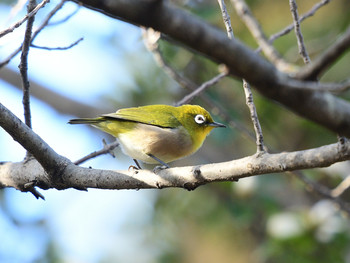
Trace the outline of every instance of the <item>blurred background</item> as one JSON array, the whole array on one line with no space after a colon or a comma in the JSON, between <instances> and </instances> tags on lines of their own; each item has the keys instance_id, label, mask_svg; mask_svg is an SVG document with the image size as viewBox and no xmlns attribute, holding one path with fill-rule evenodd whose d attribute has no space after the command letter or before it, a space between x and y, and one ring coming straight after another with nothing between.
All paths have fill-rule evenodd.
<instances>
[{"instance_id":1,"label":"blurred background","mask_svg":"<svg viewBox=\"0 0 350 263\"><path fill-rule=\"evenodd\" d=\"M74 190L39 190L47 200L37 200L30 194L11 189L0 189L0 262L267 262L350 262L350 233L349 220L332 202L310 192L305 184L291 174L284 173L245 178L236 183L217 183L203 186L191 192L181 189L145 190L136 191L124 190L115 191L91 189L86 192ZM153 55L145 48L139 28L67 2L51 20L49 25L34 39L35 46L52 48L66 47L83 38L77 45L66 50L31 48L29 55L29 73L32 89L31 105L33 128L55 151L74 161L103 147L102 140L113 141L107 135L87 126L71 126L66 123L70 118L92 116L115 111L119 108L151 104L174 104L190 92L171 79L156 62ZM254 154L256 148L253 130L240 79L225 78L218 84L206 90L205 95L192 101L210 110L216 121L228 124L229 128L214 130L198 153L171 165L176 166L226 161ZM265 142L270 152L301 150L336 142L336 135L295 115L280 105L265 99L254 91L254 98L264 135ZM302 30L311 59L324 51L350 25L349 0L336 0L331 2L302 24ZM160 40L160 49L166 62L182 76L197 86L218 74L218 65L173 43ZM268 0L264 1L250 0L248 3L268 36L277 32L292 22L288 1ZM0 69L0 102L23 120L22 94L18 69L20 55L16 55L7 66ZM183 1L175 2L195 15L225 30L217 1ZM337 186L349 174L349 163L345 162L326 169L305 170L306 177L330 188ZM7 28L26 14L25 1L0 0L0 30ZM134 163L116 148L116 157L105 155L86 162L82 166L105 169L126 169ZM0 161L21 161L26 153L8 134L0 129ZM286 60L301 66L303 62L298 53L295 36L291 33L277 40L275 46ZM24 40L24 25L0 39L0 63L4 61ZM324 81L341 81L349 76L350 55L346 54L324 75ZM252 48L258 46L227 1L235 36ZM36 15L34 30L39 26L58 1L53 0ZM319 1L298 1L300 15ZM340 95L349 100L349 91ZM349 193L345 193L342 198L349 200Z\"/></svg>"}]
</instances>

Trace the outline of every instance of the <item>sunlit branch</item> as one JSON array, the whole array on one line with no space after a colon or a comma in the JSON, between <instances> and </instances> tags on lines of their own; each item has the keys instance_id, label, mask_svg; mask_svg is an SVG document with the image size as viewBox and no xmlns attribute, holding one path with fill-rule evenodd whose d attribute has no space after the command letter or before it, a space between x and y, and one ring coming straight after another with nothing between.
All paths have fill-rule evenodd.
<instances>
[{"instance_id":1,"label":"sunlit branch","mask_svg":"<svg viewBox=\"0 0 350 263\"><path fill-rule=\"evenodd\" d=\"M69 160L59 155L44 141L26 125L4 106L0 102L0 126L16 141L29 152L31 153L34 158L38 161L47 172L46 176L50 177L54 181L59 180L59 175L65 168ZM28 183L29 181L25 182Z\"/></svg>"},{"instance_id":2,"label":"sunlit branch","mask_svg":"<svg viewBox=\"0 0 350 263\"><path fill-rule=\"evenodd\" d=\"M13 187L22 191L32 191L31 187L39 187L43 189L55 188L60 189L74 188L84 190L88 188L111 189L142 189L177 187L192 190L201 185L223 181L236 181L244 177L273 173L328 166L334 163L350 159L350 142L346 140L338 143L307 150L301 151L272 154L264 153L226 162L193 166L181 167L159 170L155 173L148 170L116 171L108 170L101 170L76 166L70 161L54 152L44 141L0 103L0 126L25 148L33 154L36 159L30 159L24 162L17 163L5 162L0 163L0 187Z\"/></svg>"},{"instance_id":3,"label":"sunlit branch","mask_svg":"<svg viewBox=\"0 0 350 263\"><path fill-rule=\"evenodd\" d=\"M340 184L331 191L331 196L334 197L338 197L344 193L344 192L350 188L350 176L348 175Z\"/></svg>"}]
</instances>

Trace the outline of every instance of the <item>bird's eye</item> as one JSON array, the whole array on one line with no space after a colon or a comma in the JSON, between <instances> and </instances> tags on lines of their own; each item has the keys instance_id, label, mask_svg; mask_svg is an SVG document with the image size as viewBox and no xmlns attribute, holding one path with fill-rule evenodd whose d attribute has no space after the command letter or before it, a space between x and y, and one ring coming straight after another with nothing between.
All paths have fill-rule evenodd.
<instances>
[{"instance_id":1,"label":"bird's eye","mask_svg":"<svg viewBox=\"0 0 350 263\"><path fill-rule=\"evenodd\" d=\"M199 115L196 115L194 119L197 124L203 124L205 121L205 117L203 115L197 114Z\"/></svg>"}]
</instances>

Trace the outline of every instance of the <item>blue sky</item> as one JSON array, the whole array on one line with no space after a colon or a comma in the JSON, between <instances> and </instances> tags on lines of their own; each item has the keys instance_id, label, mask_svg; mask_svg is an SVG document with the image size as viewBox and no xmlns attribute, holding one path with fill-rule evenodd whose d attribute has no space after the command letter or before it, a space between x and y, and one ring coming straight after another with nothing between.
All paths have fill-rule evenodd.
<instances>
[{"instance_id":1,"label":"blue sky","mask_svg":"<svg viewBox=\"0 0 350 263\"><path fill-rule=\"evenodd\" d=\"M0 231L2 238L0 245L0 262L32 262L42 254L50 233L66 262L97 262L106 257L113 257L120 260L128 258L129 262L140 262L140 256L143 262L151 262L156 250L146 243L148 232L146 223L151 220L156 196L156 191L113 191L89 189L88 193L75 190L41 190L47 201L37 200L29 193L22 193L13 189L4 189L4 209L0 209ZM29 59L29 74L32 79L56 91L87 103L99 103L99 96L112 90L116 84L130 81L127 68L123 66L123 51L128 50L139 49L141 45L140 30L135 27L81 7L78 12L68 22L46 29L36 38L35 45L57 47L67 46L81 37L85 38L80 44L67 51L48 51L31 48ZM31 102L33 129L56 151L74 161L91 152L101 148L103 135L94 134L89 128L83 126L75 127L67 125L67 121L74 116L63 116L36 99L32 97ZM0 102L22 119L23 114L21 93L0 79ZM0 161L21 161L26 152L8 135L0 129ZM127 169L132 161L122 157L125 162L119 162L110 156L102 156L83 165L107 169ZM7 56L23 38L24 25L4 39L0 39L0 60ZM8 21L9 7L0 4L0 28L4 29L23 16L24 11ZM77 6L68 1L64 7L53 20L56 21L75 11ZM52 0L35 20L37 26L44 14L58 2ZM19 63L19 55L8 65L15 69ZM46 223L45 229L32 223L40 220ZM115 48L109 42L116 42Z\"/></svg>"}]
</instances>

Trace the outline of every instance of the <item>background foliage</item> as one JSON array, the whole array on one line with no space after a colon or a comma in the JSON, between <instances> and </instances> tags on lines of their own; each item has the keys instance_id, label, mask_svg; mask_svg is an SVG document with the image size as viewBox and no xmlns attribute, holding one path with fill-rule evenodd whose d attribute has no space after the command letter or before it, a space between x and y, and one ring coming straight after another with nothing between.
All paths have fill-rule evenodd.
<instances>
[{"instance_id":1,"label":"background foliage","mask_svg":"<svg viewBox=\"0 0 350 263\"><path fill-rule=\"evenodd\" d=\"M288 173L247 178L235 183L218 183L201 187L192 192L176 189L132 192L122 195L93 190L88 200L93 213L100 213L90 226L99 230L98 225L108 217L108 232L75 228L84 218L89 217L89 205L67 213L68 202L78 199L87 199L91 192L86 194L69 191L69 196L50 189L45 195L61 208L60 212L39 201L34 201L30 195L16 192L10 189L0 190L0 231L2 238L0 249L0 261L9 262L216 262L350 262L349 244L350 238L349 222L331 202L309 192L306 185ZM86 20L75 23L75 16L94 13L81 8L71 19L59 25L45 29L38 40L43 45L51 45L49 39L57 32L65 35L64 39L75 39L83 35L87 39L71 50L60 51L63 61L75 49L89 50L80 60L89 62L90 52L107 53L102 56L113 57L108 63L91 61L91 72L110 77L107 88L95 87L77 87L78 91L70 91L60 83L48 80L43 81L45 86L78 100L113 110L121 107L162 103L173 104L189 92L166 75L143 45L139 29L132 28L133 37L127 36L129 28L123 23L97 13L94 17L99 21L107 20L110 25L123 24L116 30L112 25L103 29L85 24ZM252 154L255 150L255 143L250 136L253 131L240 80L226 78L205 92L210 99L211 105L198 98L193 102L208 108L218 120L231 124L228 129L213 132L198 154L172 164L181 165L229 160ZM336 142L336 135L295 115L281 106L254 93L254 99L269 152L299 150ZM302 24L302 30L311 58L323 51L350 23L349 11L350 1L338 0L331 2ZM182 75L199 85L217 74L218 66L205 58L166 40L161 40L160 47L166 61ZM288 1L267 0L263 1L247 1L267 35L273 34L292 22ZM220 10L216 1L176 1L185 9L224 30ZM305 171L307 177L333 188L348 174L349 163L343 163L334 168ZM298 54L295 35L291 33L275 41L275 46L286 60L302 65L302 60ZM235 37L255 49L257 45L228 2ZM345 78L349 75L350 54L345 54L325 76L324 80L335 80ZM91 150L97 149L103 135L88 128L73 132L71 127L64 127L65 136L77 136L81 133L88 133L83 138L84 144L91 144ZM74 82L85 77L84 67L75 68L71 76L64 75L59 68L49 65L62 78ZM71 222L70 233L55 232L55 219L57 215ZM102 161L93 161L85 165L105 167L116 160L106 156ZM300 15L319 1L298 1ZM41 70L33 70L32 80L41 82L46 64L41 64ZM82 239L93 234L104 245L86 244ZM34 50L29 59L36 60L35 55L40 53L50 57L54 51ZM1 2L2 14L11 11L12 1ZM71 251L64 235L76 236ZM56 117L60 114L55 112L50 116L61 123L70 116ZM75 8L71 2L62 11L65 15ZM91 247L95 250L94 256L87 259L84 255ZM33 129L39 131L47 124L36 122ZM224 118L215 103L228 113L230 119ZM105 210L93 210L98 206L111 202ZM121 167L128 168L129 159L122 159ZM63 26L71 27L70 31L56 31ZM23 241L28 247L21 247L21 236L29 239ZM113 203L124 203L124 206L113 208ZM123 223L118 223L125 212L127 216ZM0 84L1 90L14 88ZM2 160L6 159L7 154L3 147ZM82 243L85 248L73 250ZM349 91L341 95L349 99ZM4 143L5 139L0 138L0 144ZM349 201L349 192L344 198ZM1 57L7 56L2 50ZM38 20L44 15L39 13Z\"/></svg>"}]
</instances>

